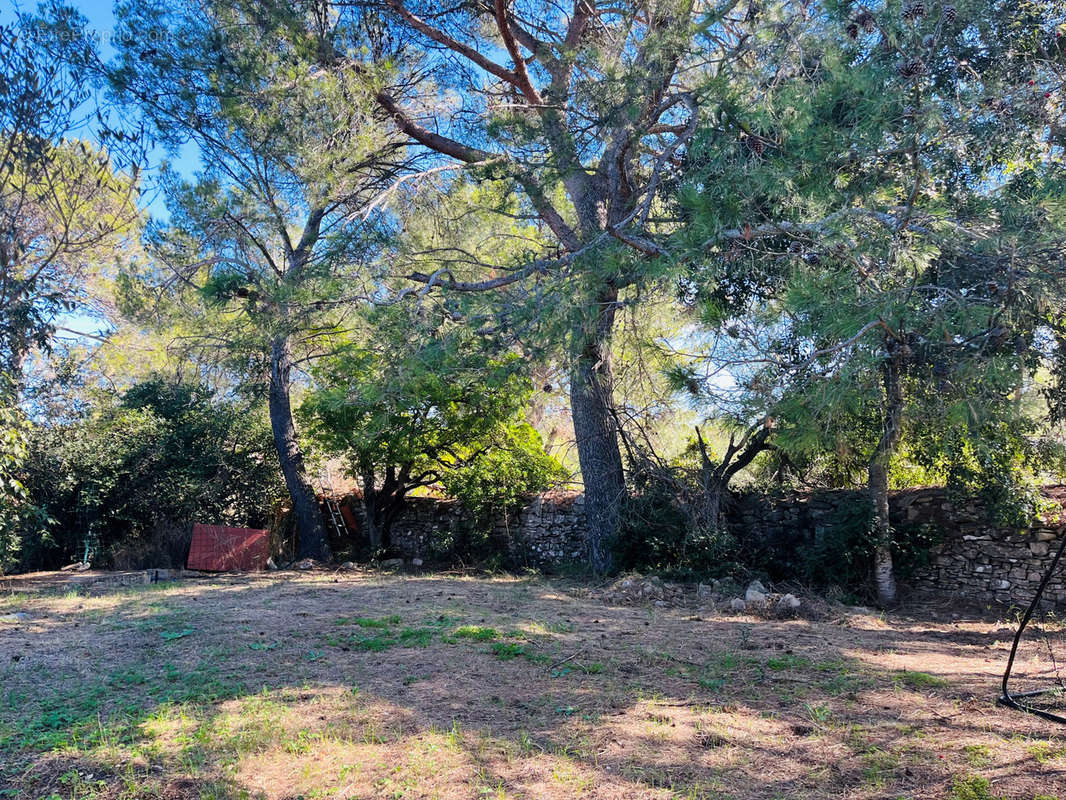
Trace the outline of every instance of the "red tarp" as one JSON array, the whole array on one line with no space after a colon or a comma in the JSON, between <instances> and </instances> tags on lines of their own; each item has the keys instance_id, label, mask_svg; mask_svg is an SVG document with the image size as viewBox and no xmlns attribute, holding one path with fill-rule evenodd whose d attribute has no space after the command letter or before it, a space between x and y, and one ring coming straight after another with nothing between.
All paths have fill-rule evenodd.
<instances>
[{"instance_id":1,"label":"red tarp","mask_svg":"<svg viewBox=\"0 0 1066 800\"><path fill-rule=\"evenodd\" d=\"M269 531L264 529L251 529L195 524L187 564L188 569L207 571L255 571L264 569L270 556L269 545Z\"/></svg>"}]
</instances>

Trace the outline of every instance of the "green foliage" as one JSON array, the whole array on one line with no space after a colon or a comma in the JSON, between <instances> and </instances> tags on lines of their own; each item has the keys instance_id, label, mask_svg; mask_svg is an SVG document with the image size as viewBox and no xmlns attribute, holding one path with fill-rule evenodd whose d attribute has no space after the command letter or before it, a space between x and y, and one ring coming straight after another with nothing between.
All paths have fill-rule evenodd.
<instances>
[{"instance_id":1,"label":"green foliage","mask_svg":"<svg viewBox=\"0 0 1066 800\"><path fill-rule=\"evenodd\" d=\"M347 460L349 472L360 480L372 525L382 528L384 548L390 522L412 489L436 484L465 504L473 514L472 526L433 543L440 553L484 559L488 528L494 516L510 511L525 497L562 481L567 476L557 462L545 453L538 433L521 419L521 410L532 392L525 364L513 353L474 335L468 328L408 307L382 308L369 318L367 330L355 333L347 344L315 368L316 386L300 407L300 414L319 449Z\"/></svg>"},{"instance_id":2,"label":"green foliage","mask_svg":"<svg viewBox=\"0 0 1066 800\"><path fill-rule=\"evenodd\" d=\"M798 549L799 574L804 581L821 586L838 586L852 588L863 586L868 582L872 566L873 548L873 511L870 504L857 498L855 503L840 504L826 519L823 528L815 530L812 542Z\"/></svg>"},{"instance_id":3,"label":"green foliage","mask_svg":"<svg viewBox=\"0 0 1066 800\"><path fill-rule=\"evenodd\" d=\"M415 473L445 462L460 462L459 447L477 448L477 443L518 411L529 392L528 380L522 376L520 361L510 353L494 354L462 327L430 319L401 307L378 311L361 332L315 368L316 387L304 402L300 413L323 450L348 457L353 474L360 476L367 465L381 473L386 466L411 465Z\"/></svg>"},{"instance_id":4,"label":"green foliage","mask_svg":"<svg viewBox=\"0 0 1066 800\"><path fill-rule=\"evenodd\" d=\"M489 627L469 625L459 626L451 635L456 638L468 639L476 641L494 641L500 634L493 628Z\"/></svg>"},{"instance_id":5,"label":"green foliage","mask_svg":"<svg viewBox=\"0 0 1066 800\"><path fill-rule=\"evenodd\" d=\"M769 60L782 78L771 86L738 73L707 87L732 95L716 124L703 125L692 141L674 199L684 223L675 240L693 256L683 264L681 297L716 335L708 360L732 364L722 414L775 417L774 443L797 476L837 486L867 481L870 463L880 466L896 456L898 439L881 435L900 417L903 431L895 475L902 476L910 459L961 494L981 496L1001 520L1019 521L1033 512L1033 483L1049 471L1033 457L1044 411L1005 399L1031 390L1034 375L1059 356L1054 342L1066 313L1061 253L1066 230L1061 194L1062 148L1046 131L1060 122L1061 7L1047 2L1012 4L976 0L953 9L929 4L925 14L904 20L897 2L858 9L855 4L832 4L818 24L802 29ZM800 558L811 580L853 583L867 571L869 527L858 513L853 520L838 519ZM924 531L896 532L895 561L907 564L926 548ZM887 388L888 373L899 373L900 403Z\"/></svg>"},{"instance_id":6,"label":"green foliage","mask_svg":"<svg viewBox=\"0 0 1066 800\"><path fill-rule=\"evenodd\" d=\"M44 516L39 508L31 504L25 484L25 463L27 456L27 423L21 411L14 405L14 392L7 375L0 375L0 574L17 564L21 548L22 532L26 526L43 521Z\"/></svg>"},{"instance_id":7,"label":"green foliage","mask_svg":"<svg viewBox=\"0 0 1066 800\"><path fill-rule=\"evenodd\" d=\"M278 3L178 2L161 5L151 0L136 0L116 7L115 58L101 74L121 101L168 147L195 146L204 164L194 179L165 168L161 181L170 213L167 226L155 226L147 236L158 274L146 276L148 283L169 282L177 272L217 314L198 309L183 312L200 317L200 324L184 332L187 346L206 361L222 361L244 382L262 380L261 361L276 336L292 336L295 348L304 341L298 334L313 330L320 334L338 327L353 303L328 303L368 275L368 263L381 244L383 232L357 212L366 191L382 190L391 172L378 156L390 149L389 131L372 117L371 76L363 66L343 58L321 68L331 46L346 47L321 28L305 29L301 9ZM153 47L145 51L140 31L155 32ZM228 345L218 353L212 346L221 338Z\"/></svg>"},{"instance_id":8,"label":"green foliage","mask_svg":"<svg viewBox=\"0 0 1066 800\"><path fill-rule=\"evenodd\" d=\"M494 431L481 443L467 444L463 450L470 451L479 445L479 449L466 457L461 450L456 466L442 474L441 485L447 495L455 498L479 520L491 521L498 514L513 512L531 495L564 482L569 477L558 461L544 451L540 435L527 423L515 421Z\"/></svg>"},{"instance_id":9,"label":"green foliage","mask_svg":"<svg viewBox=\"0 0 1066 800\"><path fill-rule=\"evenodd\" d=\"M22 567L53 567L82 554L83 539L92 537L99 548L98 557L106 561L120 549L144 546L161 530L175 530L168 545L180 550L194 521L233 525L260 524L270 518L273 504L281 492L271 436L260 411L214 398L206 388L153 379L133 386L116 402L101 401L85 419L52 427L38 427L32 433L26 470L29 495L53 520L50 524L23 528L20 559ZM160 554L181 564L185 552Z\"/></svg>"},{"instance_id":10,"label":"green foliage","mask_svg":"<svg viewBox=\"0 0 1066 800\"><path fill-rule=\"evenodd\" d=\"M665 487L652 483L639 492L628 497L623 508L623 524L613 547L618 568L622 570L650 570L680 573L701 577L726 575L737 568L740 554L738 541L729 531L722 529L704 529L693 526L691 518L679 504L674 493Z\"/></svg>"},{"instance_id":11,"label":"green foliage","mask_svg":"<svg viewBox=\"0 0 1066 800\"><path fill-rule=\"evenodd\" d=\"M841 503L825 518L822 526L815 530L811 541L798 548L794 561L788 553L773 553L764 568L772 572L796 578L813 585L859 590L868 585L873 566L874 549L873 528L874 521L872 505L864 497L857 496L854 502ZM906 577L928 562L942 535L934 525L893 527L891 545L893 550L895 570L899 576Z\"/></svg>"},{"instance_id":12,"label":"green foliage","mask_svg":"<svg viewBox=\"0 0 1066 800\"><path fill-rule=\"evenodd\" d=\"M898 681L909 688L917 690L923 690L943 687L949 685L949 681L945 678L920 671L908 671L899 672L895 677Z\"/></svg>"},{"instance_id":13,"label":"green foliage","mask_svg":"<svg viewBox=\"0 0 1066 800\"><path fill-rule=\"evenodd\" d=\"M85 120L84 106L93 92L83 64L92 58L92 38L80 37L69 48L80 51L70 59L57 58L45 43L52 44L45 25L29 15L16 14L14 23L0 24L0 197L0 367L8 375L20 380L27 359L36 348L48 353L60 318L76 310L86 313L98 310L98 288L138 225L136 168L126 175L114 161L121 147ZM51 7L41 6L62 17L75 16L58 4Z\"/></svg>"},{"instance_id":14,"label":"green foliage","mask_svg":"<svg viewBox=\"0 0 1066 800\"><path fill-rule=\"evenodd\" d=\"M1037 515L1047 510L1038 486L1041 476L1061 474L1064 461L1064 447L1062 443L1040 436L1035 419L1008 411L980 412L973 399L966 403L967 412L961 422L949 413L942 416L929 415L914 426L914 434L907 441L912 445L908 455L938 481L946 485L956 501L978 500L992 521L1002 527L1026 528Z\"/></svg>"},{"instance_id":15,"label":"green foliage","mask_svg":"<svg viewBox=\"0 0 1066 800\"><path fill-rule=\"evenodd\" d=\"M494 642L491 646L491 652L499 661L508 661L523 656L529 655L529 651L527 647L518 643L508 642Z\"/></svg>"},{"instance_id":16,"label":"green foliage","mask_svg":"<svg viewBox=\"0 0 1066 800\"><path fill-rule=\"evenodd\" d=\"M1005 800L1001 796L993 794L990 781L986 778L974 775L955 778L950 796L952 800Z\"/></svg>"}]
</instances>

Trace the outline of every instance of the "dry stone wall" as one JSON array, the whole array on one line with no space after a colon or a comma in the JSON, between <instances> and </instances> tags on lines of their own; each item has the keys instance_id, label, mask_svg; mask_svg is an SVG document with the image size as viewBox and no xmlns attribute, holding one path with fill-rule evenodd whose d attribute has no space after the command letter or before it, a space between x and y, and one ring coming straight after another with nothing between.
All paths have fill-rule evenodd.
<instances>
[{"instance_id":1,"label":"dry stone wall","mask_svg":"<svg viewBox=\"0 0 1066 800\"><path fill-rule=\"evenodd\" d=\"M930 564L909 579L912 590L975 602L1019 605L1030 600L1066 530L1066 486L1052 486L1044 491L1054 510L1023 530L1006 530L991 523L984 509L975 501L954 502L942 488L922 488L891 493L893 525L932 526L940 535L941 543ZM749 550L767 549L787 555L820 537L847 506L858 508L869 503L865 492L839 490L774 496L741 495L730 511L730 525ZM581 561L585 554L586 527L583 495L558 492L535 497L519 514L498 517L491 532L495 549L509 554L513 563L540 568ZM409 498L407 510L393 526L393 545L402 557L429 559L441 553L454 538L462 535L470 523L461 506L452 501L429 498ZM1049 603L1066 606L1066 563L1061 575L1051 581L1047 594Z\"/></svg>"},{"instance_id":2,"label":"dry stone wall","mask_svg":"<svg viewBox=\"0 0 1066 800\"><path fill-rule=\"evenodd\" d=\"M1003 529L987 523L987 516L974 502L958 507L941 497L938 510L947 523L945 539L931 566L917 574L911 581L915 588L940 595L953 595L981 602L1008 605L1027 605L1031 600L1066 532L1066 487L1058 486L1046 489L1045 494L1057 507L1024 530ZM1066 563L1049 582L1044 595L1045 606L1066 606ZM919 518L926 510L919 505L905 512Z\"/></svg>"},{"instance_id":3,"label":"dry stone wall","mask_svg":"<svg viewBox=\"0 0 1066 800\"><path fill-rule=\"evenodd\" d=\"M911 590L974 602L1013 605L1029 603L1066 530L1066 486L1050 486L1043 491L1053 510L1023 530L1005 529L993 523L985 509L976 501L954 502L943 488L910 489L891 493L890 504L893 526L929 526L941 540L927 567L920 568L908 580ZM749 548L787 554L795 553L801 545L812 544L847 507L869 506L866 492L837 490L811 493L794 493L774 498L758 495L742 495L732 511L732 528ZM1066 573L1050 582L1047 593L1049 604L1066 606Z\"/></svg>"},{"instance_id":4,"label":"dry stone wall","mask_svg":"<svg viewBox=\"0 0 1066 800\"><path fill-rule=\"evenodd\" d=\"M581 493L553 492L537 496L517 514L501 514L493 523L491 538L496 552L506 552L515 565L542 567L578 562L584 558L587 529L584 510L584 497ZM409 559L416 558L428 560L447 551L451 543L465 535L470 526L470 520L463 508L456 501L423 497L413 497L407 499L407 507L392 528L392 545L399 555ZM357 510L360 505L357 500L350 505Z\"/></svg>"}]
</instances>

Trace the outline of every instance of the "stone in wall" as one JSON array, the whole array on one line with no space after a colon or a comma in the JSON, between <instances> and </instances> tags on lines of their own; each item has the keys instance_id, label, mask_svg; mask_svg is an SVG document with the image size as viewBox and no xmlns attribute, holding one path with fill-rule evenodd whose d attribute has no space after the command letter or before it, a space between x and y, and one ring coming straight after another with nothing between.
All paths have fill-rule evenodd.
<instances>
[{"instance_id":1,"label":"stone in wall","mask_svg":"<svg viewBox=\"0 0 1066 800\"><path fill-rule=\"evenodd\" d=\"M954 503L942 488L919 488L890 493L893 525L930 525L942 532L943 542L929 565L911 578L912 589L977 602L1021 605L1029 602L1066 531L1066 512L1056 511L1022 532L997 528L977 502ZM787 554L823 535L833 515L845 507L868 507L868 494L855 490L833 490L816 492L792 492L774 496L740 494L727 512L730 526L750 551L765 550ZM519 513L497 517L491 535L516 564L541 567L577 562L585 558L587 530L582 494L555 492L535 497ZM467 523L465 512L457 502L417 496L408 500L408 508L393 527L393 546L404 558L425 558L438 551L439 544ZM1066 604L1066 563L1063 574L1050 582L1048 593L1050 603ZM1066 485L1046 488L1045 495L1062 509L1066 504Z\"/></svg>"},{"instance_id":2,"label":"stone in wall","mask_svg":"<svg viewBox=\"0 0 1066 800\"><path fill-rule=\"evenodd\" d=\"M581 493L553 492L534 497L518 514L500 514L492 526L492 536L502 551L506 551L514 563L536 567L550 566L581 561L585 555L587 528L584 509L584 497ZM443 544L466 525L468 517L462 506L452 500L424 497L407 498L407 507L392 526L392 547L402 557L427 559L444 548ZM350 503L361 525L366 523L358 500Z\"/></svg>"}]
</instances>

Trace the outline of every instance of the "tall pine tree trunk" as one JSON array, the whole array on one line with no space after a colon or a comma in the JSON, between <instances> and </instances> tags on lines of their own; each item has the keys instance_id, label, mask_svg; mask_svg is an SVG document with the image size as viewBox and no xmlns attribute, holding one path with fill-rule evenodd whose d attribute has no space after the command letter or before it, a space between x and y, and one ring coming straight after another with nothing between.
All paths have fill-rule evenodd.
<instances>
[{"instance_id":1,"label":"tall pine tree trunk","mask_svg":"<svg viewBox=\"0 0 1066 800\"><path fill-rule=\"evenodd\" d=\"M595 572L602 574L610 569L612 562L611 547L618 530L625 487L622 461L613 411L613 373L610 348L610 338L614 322L617 290L607 287L598 294L595 324L592 330L580 329L575 332L575 352L570 379L571 408L580 466L585 489L585 505L588 528L589 563Z\"/></svg>"},{"instance_id":2,"label":"tall pine tree trunk","mask_svg":"<svg viewBox=\"0 0 1066 800\"><path fill-rule=\"evenodd\" d=\"M886 344L890 354L882 366L885 401L884 424L883 433L868 465L868 486L874 513L874 580L878 600L881 605L890 605L896 601L897 592L891 547L891 529L888 490L888 469L890 461L900 440L903 408L902 375L903 345L890 340Z\"/></svg>"},{"instance_id":3,"label":"tall pine tree trunk","mask_svg":"<svg viewBox=\"0 0 1066 800\"><path fill-rule=\"evenodd\" d=\"M282 471L292 504L299 541L298 557L328 560L331 554L317 499L307 478L302 451L299 446L293 421L290 401L292 360L288 337L280 336L272 341L269 395L269 413L274 440Z\"/></svg>"}]
</instances>

